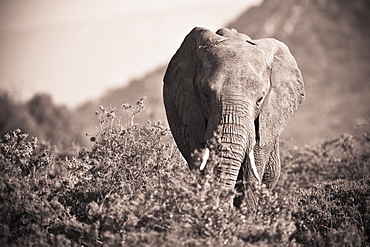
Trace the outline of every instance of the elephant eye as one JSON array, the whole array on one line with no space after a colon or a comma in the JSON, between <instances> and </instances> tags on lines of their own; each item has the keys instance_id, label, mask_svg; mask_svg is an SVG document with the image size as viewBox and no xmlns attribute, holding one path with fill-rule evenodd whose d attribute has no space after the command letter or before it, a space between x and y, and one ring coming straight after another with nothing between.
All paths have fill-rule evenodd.
<instances>
[{"instance_id":1,"label":"elephant eye","mask_svg":"<svg viewBox=\"0 0 370 247\"><path fill-rule=\"evenodd\" d=\"M203 95L204 98L206 102L209 102L210 101L210 97L209 94L204 92Z\"/></svg>"},{"instance_id":2,"label":"elephant eye","mask_svg":"<svg viewBox=\"0 0 370 247\"><path fill-rule=\"evenodd\" d=\"M261 103L263 99L263 97L262 97L258 99L256 103L258 107L259 106L260 106Z\"/></svg>"}]
</instances>

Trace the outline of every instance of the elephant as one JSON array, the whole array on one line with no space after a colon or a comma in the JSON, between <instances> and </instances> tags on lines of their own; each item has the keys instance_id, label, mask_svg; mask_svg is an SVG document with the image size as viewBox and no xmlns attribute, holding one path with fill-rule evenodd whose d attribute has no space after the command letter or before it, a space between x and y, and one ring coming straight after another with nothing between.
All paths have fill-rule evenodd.
<instances>
[{"instance_id":1,"label":"elephant","mask_svg":"<svg viewBox=\"0 0 370 247\"><path fill-rule=\"evenodd\" d=\"M243 194L247 198L249 207L256 207L257 200L251 191L251 184L256 182L265 184L269 189L274 188L280 175L279 137L291 116L305 99L305 94L303 78L295 60L288 47L284 43L272 38L253 40L245 34L239 33L236 29L221 28L216 32L200 27L195 27L185 38L183 42L168 64L163 81L163 97L168 123L174 139L180 151L191 169L203 169L207 160L203 160L201 167L196 166L192 158L192 152L205 148L205 157L209 154L208 144L216 131L220 129L221 144L219 148L221 159L219 167L219 179L226 189L235 189ZM236 198L230 200L236 207L240 206L241 200Z\"/></svg>"}]
</instances>

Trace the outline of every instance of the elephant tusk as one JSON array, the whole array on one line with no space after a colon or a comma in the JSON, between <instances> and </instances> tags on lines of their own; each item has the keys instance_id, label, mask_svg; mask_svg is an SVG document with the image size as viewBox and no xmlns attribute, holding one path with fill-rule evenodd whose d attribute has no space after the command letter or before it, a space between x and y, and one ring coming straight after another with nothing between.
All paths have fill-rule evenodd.
<instances>
[{"instance_id":1,"label":"elephant tusk","mask_svg":"<svg viewBox=\"0 0 370 247\"><path fill-rule=\"evenodd\" d=\"M202 158L202 162L200 166L200 170L203 170L204 169L206 164L209 157L209 150L207 147L205 150L205 153Z\"/></svg>"},{"instance_id":2,"label":"elephant tusk","mask_svg":"<svg viewBox=\"0 0 370 247\"><path fill-rule=\"evenodd\" d=\"M254 155L253 148L249 154L249 157L250 161L253 174L257 180L261 183L261 180L257 171L257 170L254 158Z\"/></svg>"}]
</instances>

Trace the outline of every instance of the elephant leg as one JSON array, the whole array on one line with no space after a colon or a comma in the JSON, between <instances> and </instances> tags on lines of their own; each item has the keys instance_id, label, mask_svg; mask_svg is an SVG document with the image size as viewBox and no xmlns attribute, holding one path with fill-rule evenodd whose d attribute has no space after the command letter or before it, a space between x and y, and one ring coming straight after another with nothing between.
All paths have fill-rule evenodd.
<instances>
[{"instance_id":1,"label":"elephant leg","mask_svg":"<svg viewBox=\"0 0 370 247\"><path fill-rule=\"evenodd\" d=\"M250 187L251 186L248 182L250 174L248 174L247 164L244 162L249 162L245 160L239 171L237 182L235 186L235 191L236 189L237 194L234 198L234 199L233 203L236 208L240 208L241 205L243 201L245 202L247 207L252 210L256 209L257 203L257 199L252 190Z\"/></svg>"},{"instance_id":2,"label":"elephant leg","mask_svg":"<svg viewBox=\"0 0 370 247\"><path fill-rule=\"evenodd\" d=\"M262 183L266 184L266 188L273 189L277 183L280 176L281 167L280 163L279 150L279 141L277 140L269 156L268 162L267 162L263 176L262 181Z\"/></svg>"},{"instance_id":3,"label":"elephant leg","mask_svg":"<svg viewBox=\"0 0 370 247\"><path fill-rule=\"evenodd\" d=\"M241 204L244 199L247 204L248 208L254 208L257 204L257 200L255 196L249 187L252 186L247 183L248 177L249 179L250 174L247 174L247 170L245 165L242 165L240 169L235 187L236 191L238 195L234 199L233 203L236 208L240 208ZM268 161L265 168L262 180L262 183L264 183L268 189L273 189L277 183L280 176L281 167L280 163L279 150L279 143L277 140L268 158Z\"/></svg>"}]
</instances>

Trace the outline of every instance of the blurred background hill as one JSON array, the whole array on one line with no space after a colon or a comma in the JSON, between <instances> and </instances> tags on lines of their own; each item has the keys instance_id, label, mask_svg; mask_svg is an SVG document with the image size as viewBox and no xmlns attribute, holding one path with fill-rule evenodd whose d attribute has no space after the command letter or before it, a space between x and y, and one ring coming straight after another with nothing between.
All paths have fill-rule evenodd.
<instances>
[{"instance_id":1,"label":"blurred background hill","mask_svg":"<svg viewBox=\"0 0 370 247\"><path fill-rule=\"evenodd\" d=\"M78 146L85 146L87 143L82 134L83 132L82 126L77 119L74 113L65 106L55 104L51 96L47 94L35 94L32 98L25 102L21 102L15 99L15 97L8 92L0 91L0 104L1 108L0 113L0 138L3 139L3 136L9 131L19 129L25 133L29 134L33 137L36 137L44 143L54 148L54 150L60 154L66 154L78 150Z\"/></svg>"},{"instance_id":2,"label":"blurred background hill","mask_svg":"<svg viewBox=\"0 0 370 247\"><path fill-rule=\"evenodd\" d=\"M273 37L286 43L296 59L303 74L307 96L306 100L292 118L282 137L289 140L292 144L301 145L308 143L314 143L322 139L339 135L344 132L349 131L355 125L360 125L369 122L370 88L370 51L368 47L370 40L370 2L366 0L347 1L343 0L328 1L322 0L265 0L262 4L249 8L224 26L235 28L240 32L248 34L252 39ZM53 143L63 140L63 145L68 146L74 143L85 145L87 139L84 133L91 133L95 128L96 120L95 112L100 105L107 107L115 107L122 116L122 121L126 121L124 111L119 107L124 103L135 104L138 99L143 96L147 97L145 101L146 110L136 117L136 121L143 123L149 120L166 122L162 98L162 82L167 62L141 76L139 76L127 83L102 93L100 97L87 101L72 110L56 104L50 96L42 94L34 97L23 103L15 99L9 94L5 93L1 94L0 128L1 136L10 129L21 128L32 135L36 135ZM44 109L45 121L39 119L40 109ZM188 33L183 33L183 39ZM175 47L172 54L177 52ZM176 46L180 46L180 42Z\"/></svg>"},{"instance_id":3,"label":"blurred background hill","mask_svg":"<svg viewBox=\"0 0 370 247\"><path fill-rule=\"evenodd\" d=\"M292 118L288 126L283 133L283 138L289 139L293 144L301 145L307 143L314 143L324 138L335 136L349 130L355 125L360 125L368 121L370 100L370 55L370 14L370 2L366 0L347 1L343 0L330 1L316 0L284 0L280 1L266 0L261 5L249 9L233 21L225 26L235 28L240 32L246 33L254 39L269 37L273 37L286 43L295 57L303 74L307 96L306 100ZM147 96L145 103L147 110L136 119L143 122L148 119L166 121L162 100L162 81L166 66L165 64L142 77L131 81L127 86L111 90L98 99L84 104L77 108L77 112L81 119L86 120L86 129L93 129L94 112L99 105L115 107L119 108L124 102L133 104L142 96Z\"/></svg>"},{"instance_id":4,"label":"blurred background hill","mask_svg":"<svg viewBox=\"0 0 370 247\"><path fill-rule=\"evenodd\" d=\"M370 49L367 48L370 43L370 2L365 0L346 1L342 0L329 1L317 0L301 0L297 1L291 0L280 1L266 0L260 7L251 9L241 16L234 22L229 25L255 38L274 37L286 43L295 57L303 74L307 96L307 100L293 116L291 123L285 131L285 137L293 136L296 142L300 144L321 139L322 137L339 135L353 126L368 121L370 97L370 84L367 79L370 75Z\"/></svg>"}]
</instances>

